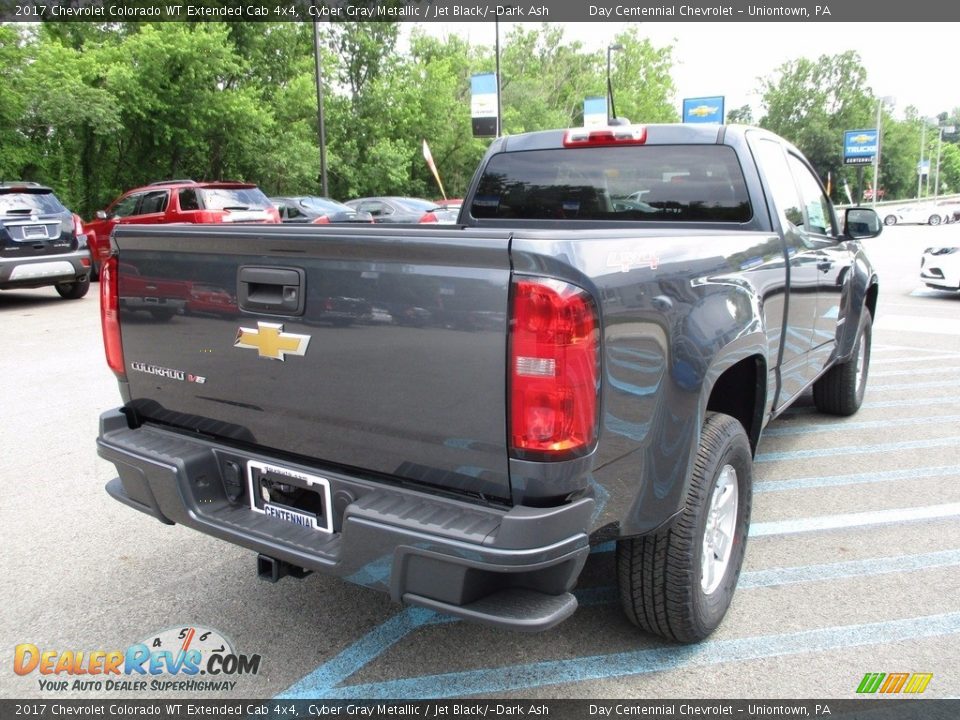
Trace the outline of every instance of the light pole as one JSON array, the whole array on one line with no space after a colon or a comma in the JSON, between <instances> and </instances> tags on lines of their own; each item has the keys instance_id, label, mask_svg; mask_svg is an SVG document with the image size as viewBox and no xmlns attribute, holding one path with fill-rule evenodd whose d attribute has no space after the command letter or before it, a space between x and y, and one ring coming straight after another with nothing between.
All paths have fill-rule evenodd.
<instances>
[{"instance_id":1,"label":"light pole","mask_svg":"<svg viewBox=\"0 0 960 720\"><path fill-rule=\"evenodd\" d=\"M926 118L922 118L920 152L920 159L918 167L918 182L917 199L921 199L921 192L924 172L923 171L925 144L925 132L927 124Z\"/></svg>"},{"instance_id":2,"label":"light pole","mask_svg":"<svg viewBox=\"0 0 960 720\"><path fill-rule=\"evenodd\" d=\"M942 139L943 134L953 135L956 131L956 126L939 126L939 133L937 153L937 162L935 180L935 201L939 194L939 180L941 159Z\"/></svg>"},{"instance_id":3,"label":"light pole","mask_svg":"<svg viewBox=\"0 0 960 720\"><path fill-rule=\"evenodd\" d=\"M876 126L877 136L877 145L874 160L874 188L872 198L872 207L875 210L880 189L880 162L882 131L881 123L882 119L881 112L884 105L893 103L895 99L891 96L885 96L878 99L877 106Z\"/></svg>"},{"instance_id":4,"label":"light pole","mask_svg":"<svg viewBox=\"0 0 960 720\"><path fill-rule=\"evenodd\" d=\"M313 21L317 103L321 172L320 176L321 184L321 194L325 197L329 197L327 174L324 111L324 98L321 68L319 23L317 19Z\"/></svg>"},{"instance_id":5,"label":"light pole","mask_svg":"<svg viewBox=\"0 0 960 720\"><path fill-rule=\"evenodd\" d=\"M613 95L611 76L611 54L614 50L619 51L624 49L623 44L616 43L607 46L607 71L606 75L607 81L607 124L610 124L611 118L616 117Z\"/></svg>"}]
</instances>

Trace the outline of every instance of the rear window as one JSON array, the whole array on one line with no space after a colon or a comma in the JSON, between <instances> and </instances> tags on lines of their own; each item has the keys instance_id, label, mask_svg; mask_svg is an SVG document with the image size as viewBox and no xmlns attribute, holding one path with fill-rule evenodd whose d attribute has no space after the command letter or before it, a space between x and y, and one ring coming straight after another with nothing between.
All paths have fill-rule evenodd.
<instances>
[{"instance_id":1,"label":"rear window","mask_svg":"<svg viewBox=\"0 0 960 720\"><path fill-rule=\"evenodd\" d=\"M0 214L29 214L33 213L44 214L58 214L68 212L52 192L0 192Z\"/></svg>"},{"instance_id":2,"label":"rear window","mask_svg":"<svg viewBox=\"0 0 960 720\"><path fill-rule=\"evenodd\" d=\"M664 222L681 221L743 223L751 220L752 212L742 171L733 148L713 145L651 145L538 150L497 154L491 158L483 173L471 206L474 218L550 220L649 221Z\"/></svg>"},{"instance_id":3,"label":"rear window","mask_svg":"<svg viewBox=\"0 0 960 720\"><path fill-rule=\"evenodd\" d=\"M257 188L204 188L199 191L203 199L205 208L209 210L260 210L272 207L267 197Z\"/></svg>"}]
</instances>

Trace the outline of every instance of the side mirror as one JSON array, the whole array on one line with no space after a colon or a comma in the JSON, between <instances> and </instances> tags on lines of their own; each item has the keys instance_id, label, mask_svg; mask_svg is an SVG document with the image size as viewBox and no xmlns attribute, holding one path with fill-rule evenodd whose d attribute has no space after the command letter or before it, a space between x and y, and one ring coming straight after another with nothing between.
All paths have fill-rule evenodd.
<instances>
[{"instance_id":1,"label":"side mirror","mask_svg":"<svg viewBox=\"0 0 960 720\"><path fill-rule=\"evenodd\" d=\"M879 216L872 208L847 208L844 217L844 236L853 239L860 239L876 237L882 233L883 225Z\"/></svg>"},{"instance_id":2,"label":"side mirror","mask_svg":"<svg viewBox=\"0 0 960 720\"><path fill-rule=\"evenodd\" d=\"M101 220L106 220L108 217L107 213L103 210L98 210L95 214L96 219Z\"/></svg>"}]
</instances>

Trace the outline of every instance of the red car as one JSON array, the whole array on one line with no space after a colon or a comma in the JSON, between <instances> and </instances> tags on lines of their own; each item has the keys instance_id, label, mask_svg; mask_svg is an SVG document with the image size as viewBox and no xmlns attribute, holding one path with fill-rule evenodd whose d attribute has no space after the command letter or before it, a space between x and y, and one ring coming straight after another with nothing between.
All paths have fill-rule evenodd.
<instances>
[{"instance_id":1,"label":"red car","mask_svg":"<svg viewBox=\"0 0 960 720\"><path fill-rule=\"evenodd\" d=\"M221 223L234 222L257 223L280 223L280 214L256 185L242 182L196 182L192 180L169 180L131 190L120 196L104 210L98 211L95 219L84 223L94 265L93 275L98 276L100 263L109 253L109 235L118 223L158 224L163 223Z\"/></svg>"}]
</instances>

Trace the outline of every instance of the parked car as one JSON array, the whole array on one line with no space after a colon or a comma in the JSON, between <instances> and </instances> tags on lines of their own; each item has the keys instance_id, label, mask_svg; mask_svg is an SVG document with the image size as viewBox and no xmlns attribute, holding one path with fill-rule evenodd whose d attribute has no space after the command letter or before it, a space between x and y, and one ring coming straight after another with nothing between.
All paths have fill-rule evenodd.
<instances>
[{"instance_id":1,"label":"parked car","mask_svg":"<svg viewBox=\"0 0 960 720\"><path fill-rule=\"evenodd\" d=\"M938 225L952 221L953 213L949 208L928 204L914 204L891 209L885 209L881 211L885 225L906 224L921 224Z\"/></svg>"},{"instance_id":2,"label":"parked car","mask_svg":"<svg viewBox=\"0 0 960 720\"><path fill-rule=\"evenodd\" d=\"M64 299L80 299L89 290L91 261L82 222L78 215L71 213L58 199L51 188L32 182L0 182L0 289L34 288L52 285Z\"/></svg>"},{"instance_id":3,"label":"parked car","mask_svg":"<svg viewBox=\"0 0 960 720\"><path fill-rule=\"evenodd\" d=\"M209 223L280 223L280 214L256 185L242 182L196 182L192 180L169 180L157 182L128 191L119 197L104 210L97 211L95 219L85 223L93 262L93 277L98 277L100 264L109 253L109 239L111 231L119 223L159 224L170 223L204 224Z\"/></svg>"},{"instance_id":4,"label":"parked car","mask_svg":"<svg viewBox=\"0 0 960 720\"><path fill-rule=\"evenodd\" d=\"M921 279L929 287L940 290L960 291L960 248L955 247L926 248L921 259Z\"/></svg>"},{"instance_id":5,"label":"parked car","mask_svg":"<svg viewBox=\"0 0 960 720\"><path fill-rule=\"evenodd\" d=\"M443 209L434 202L426 199L390 196L354 199L345 203L356 210L370 213L375 223L436 223L451 224L456 223L458 213Z\"/></svg>"},{"instance_id":6,"label":"parked car","mask_svg":"<svg viewBox=\"0 0 960 720\"><path fill-rule=\"evenodd\" d=\"M353 222L370 223L375 222L369 212L363 212L326 197L306 196L297 197L278 197L270 198L270 202L277 208L282 222L303 224L308 223L319 224Z\"/></svg>"}]
</instances>

